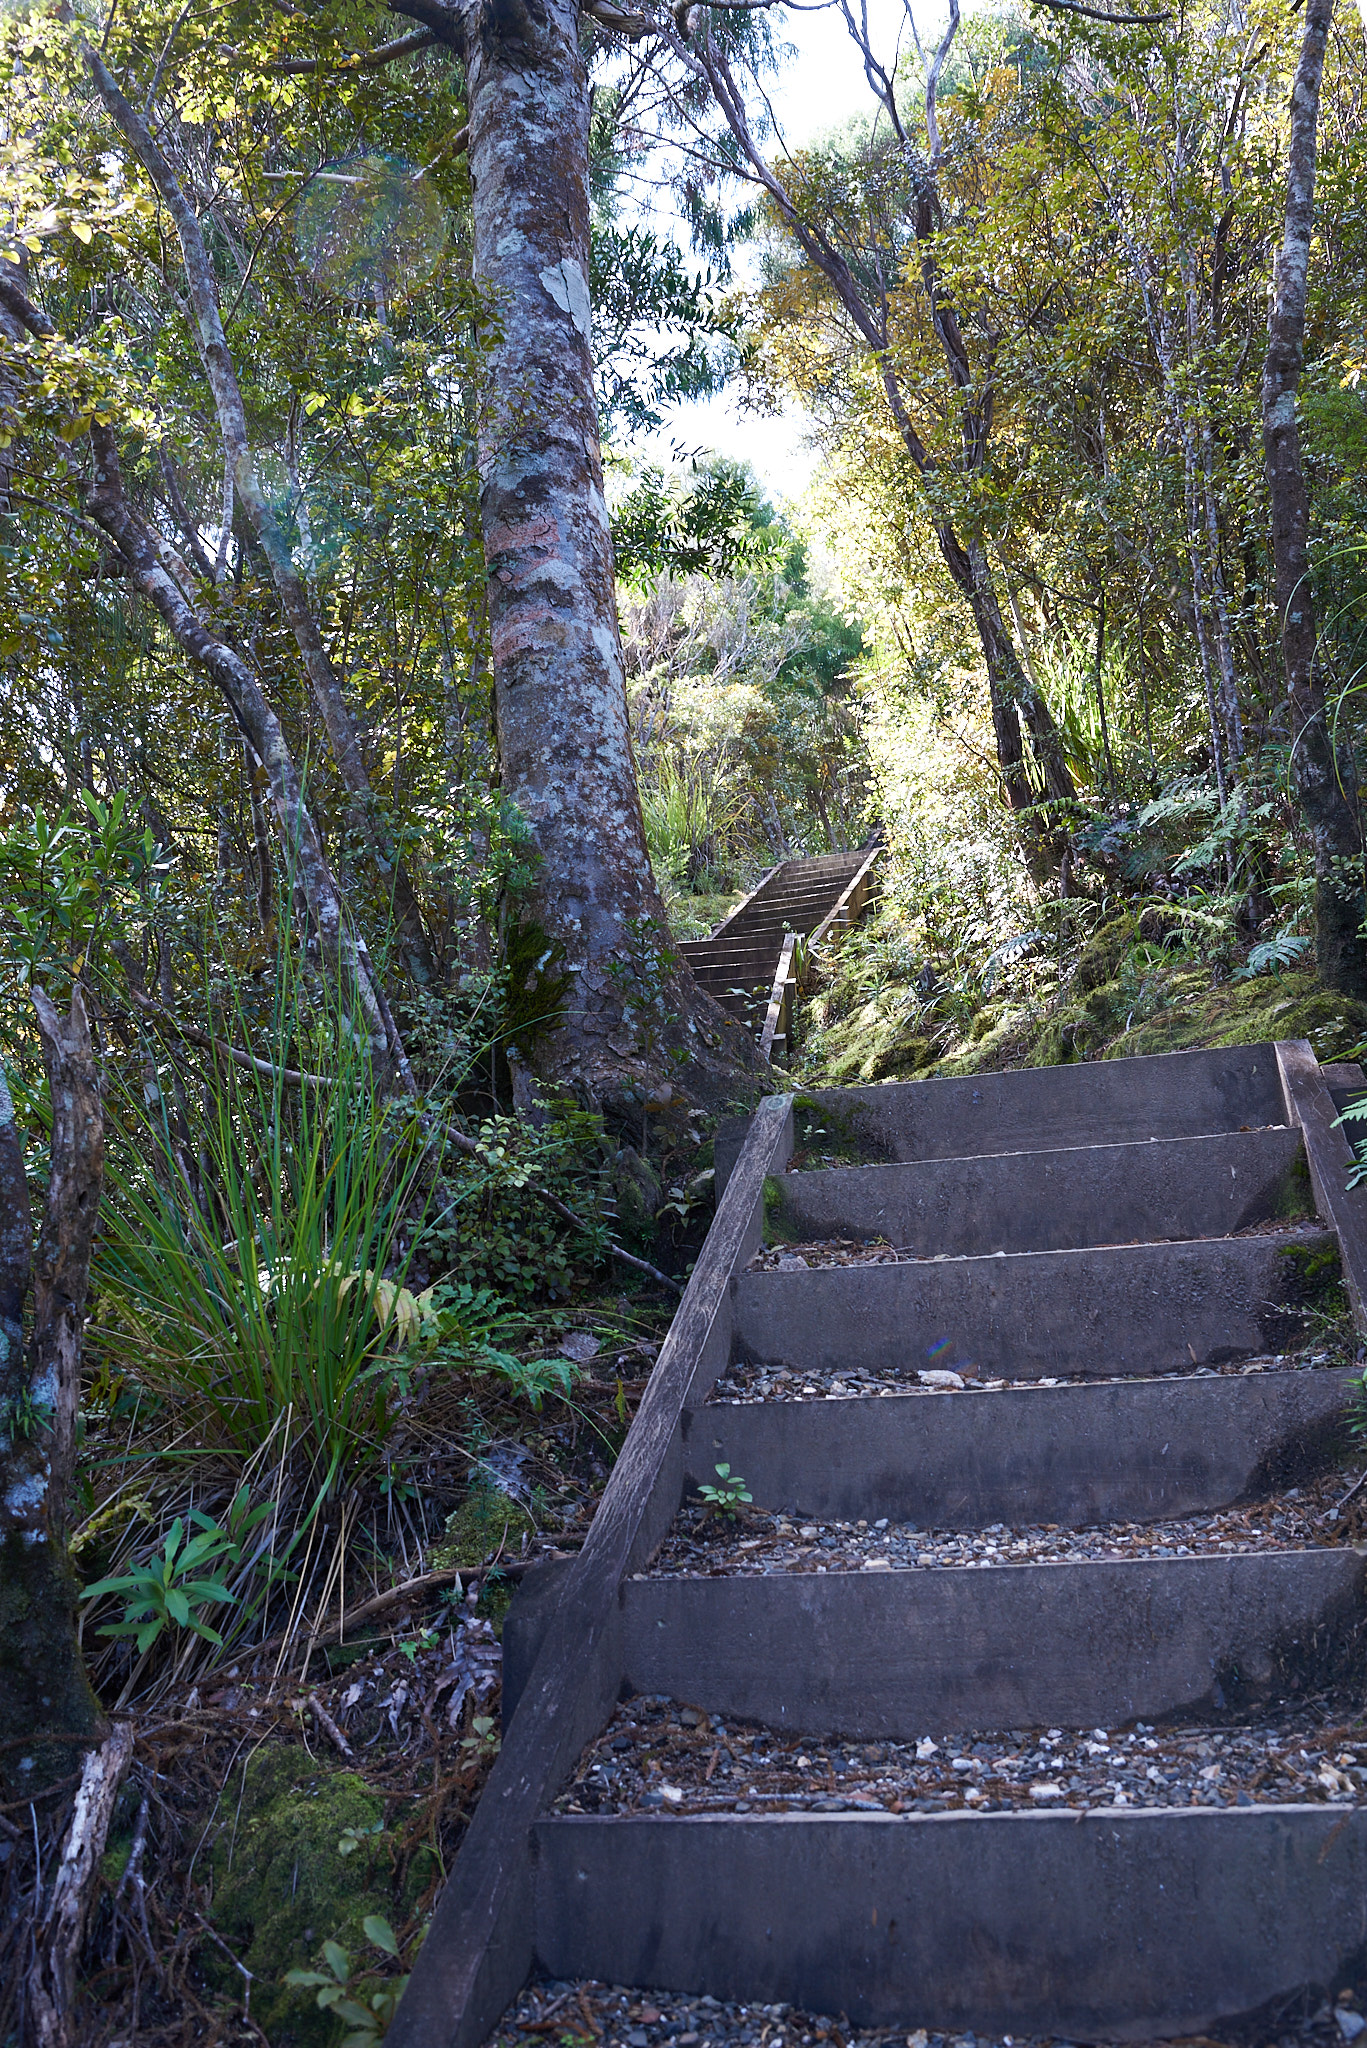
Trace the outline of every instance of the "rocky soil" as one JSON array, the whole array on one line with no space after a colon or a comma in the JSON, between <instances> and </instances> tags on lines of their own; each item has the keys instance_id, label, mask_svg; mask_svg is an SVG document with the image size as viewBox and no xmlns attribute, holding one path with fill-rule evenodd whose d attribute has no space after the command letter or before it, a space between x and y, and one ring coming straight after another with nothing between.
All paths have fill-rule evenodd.
<instances>
[{"instance_id":1,"label":"rocky soil","mask_svg":"<svg viewBox=\"0 0 1367 2048\"><path fill-rule=\"evenodd\" d=\"M815 2048L828 2042L832 2048L1082 2048L1059 2037L934 2032L925 2028L862 2030L837 2017L815 2015L787 2004L749 2005L635 1990L589 1982L549 1982L531 1986L504 2017L488 2048L531 2048L554 2042L566 2048ZM1359 1998L1349 1992L1335 2006L1321 2000L1230 2033L1177 2044L1131 2043L1128 2048L1342 2048L1365 2033Z\"/></svg>"}]
</instances>

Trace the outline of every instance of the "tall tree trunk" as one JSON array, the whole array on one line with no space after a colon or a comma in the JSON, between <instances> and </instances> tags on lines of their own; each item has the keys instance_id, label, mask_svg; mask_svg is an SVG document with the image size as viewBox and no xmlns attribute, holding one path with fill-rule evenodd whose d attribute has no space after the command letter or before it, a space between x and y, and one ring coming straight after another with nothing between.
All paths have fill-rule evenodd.
<instances>
[{"instance_id":1,"label":"tall tree trunk","mask_svg":"<svg viewBox=\"0 0 1367 2048\"><path fill-rule=\"evenodd\" d=\"M0 1069L0 1725L9 1740L0 1760L0 1785L12 1796L66 1775L73 1761L70 1738L103 1739L102 1715L86 1675L77 1638L77 1592L66 1544L67 1500L73 1469L80 1382L81 1331L103 1170L103 1122L86 1013L77 987L65 1019L40 991L34 994L50 1090L52 1122L50 1175L36 1257L21 1140L10 1095ZM24 1344L23 1316L31 1282L35 1299L32 1340Z\"/></svg>"},{"instance_id":2,"label":"tall tree trunk","mask_svg":"<svg viewBox=\"0 0 1367 2048\"><path fill-rule=\"evenodd\" d=\"M467 80L475 274L493 306L479 439L480 495L502 784L530 823L541 862L513 957L530 963L514 995L527 1020L525 1054L538 1071L596 1101L613 1101L663 1087L671 1048L691 1056L693 1088L707 1090L707 1069L727 1088L758 1060L749 1039L699 990L676 959L648 854L631 748L593 376L589 290L588 87L574 0L488 0L461 13L446 0L390 0L395 9L433 27L464 59Z\"/></svg>"},{"instance_id":3,"label":"tall tree trunk","mask_svg":"<svg viewBox=\"0 0 1367 2048\"><path fill-rule=\"evenodd\" d=\"M999 772L1007 804L1020 819L1025 832L1025 859L1033 879L1040 886L1061 869L1068 837L1053 811L1054 803L1071 803L1076 796L1058 732L1035 680L1022 662L1003 619L984 544L976 539L965 546L948 520L936 526L936 538L949 571L971 611L984 655ZM1035 757L1033 775L1025 754L1022 723L1031 735Z\"/></svg>"},{"instance_id":4,"label":"tall tree trunk","mask_svg":"<svg viewBox=\"0 0 1367 2048\"><path fill-rule=\"evenodd\" d=\"M1336 755L1328 725L1308 558L1310 506L1302 459L1297 412L1297 390L1303 362L1307 284L1313 217L1319 95L1333 0L1307 0L1303 42L1292 91L1284 236L1277 262L1262 387L1263 438L1270 497L1277 600L1292 743L1292 777L1314 850L1317 970L1326 985L1360 998L1367 997L1367 949L1363 937L1364 902L1362 837L1352 776Z\"/></svg>"}]
</instances>

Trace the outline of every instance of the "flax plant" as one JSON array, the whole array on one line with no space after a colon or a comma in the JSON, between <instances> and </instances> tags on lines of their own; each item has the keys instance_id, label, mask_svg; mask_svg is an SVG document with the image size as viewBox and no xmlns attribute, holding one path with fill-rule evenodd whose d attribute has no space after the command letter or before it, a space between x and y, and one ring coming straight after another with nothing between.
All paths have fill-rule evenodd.
<instances>
[{"instance_id":1,"label":"flax plant","mask_svg":"<svg viewBox=\"0 0 1367 2048\"><path fill-rule=\"evenodd\" d=\"M281 1064L212 1058L196 1089L163 1063L146 1062L141 1096L126 1087L111 1116L111 1200L97 1264L98 1348L108 1367L144 1392L182 1440L179 1456L225 1458L240 1470L270 1442L272 1461L303 1511L301 1526L381 1459L406 1376L404 1349L419 1332L418 1306L404 1285L426 1152L414 1119L376 1101L368 1046L335 1001L310 1002L290 971L281 970L265 1042ZM249 1043L242 1003L234 999L223 1039ZM284 1047L301 1063L287 1069Z\"/></svg>"}]
</instances>

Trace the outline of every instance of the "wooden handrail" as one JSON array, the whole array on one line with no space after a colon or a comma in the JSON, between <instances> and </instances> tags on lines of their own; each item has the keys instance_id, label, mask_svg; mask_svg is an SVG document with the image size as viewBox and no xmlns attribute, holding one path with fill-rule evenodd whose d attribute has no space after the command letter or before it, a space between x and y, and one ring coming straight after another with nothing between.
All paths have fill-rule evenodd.
<instances>
[{"instance_id":1,"label":"wooden handrail","mask_svg":"<svg viewBox=\"0 0 1367 2048\"><path fill-rule=\"evenodd\" d=\"M498 1756L465 1836L386 2040L388 2048L478 2048L524 1982L534 1959L532 1827L571 1773L583 1748L607 1725L624 1681L624 1657L618 1627L620 1589L631 1573L645 1569L678 1511L684 1484L683 1417L703 1404L731 1357L733 1280L763 1240L765 1179L785 1169L793 1144L792 1097L784 1094L762 1099L581 1550L553 1585L542 1637Z\"/></svg>"},{"instance_id":2,"label":"wooden handrail","mask_svg":"<svg viewBox=\"0 0 1367 2048\"><path fill-rule=\"evenodd\" d=\"M771 1061L776 1036L783 1036L786 1051L791 1025L792 994L795 984L793 973L793 960L799 934L790 931L785 937L772 987L765 1019L760 1038L760 1056L767 1061Z\"/></svg>"},{"instance_id":3,"label":"wooden handrail","mask_svg":"<svg viewBox=\"0 0 1367 2048\"><path fill-rule=\"evenodd\" d=\"M870 871L886 850L884 843L880 841L872 848L838 900L810 937L809 944L813 950L824 941L838 920L843 928L856 921L860 910ZM859 896L858 906L853 903L857 891Z\"/></svg>"},{"instance_id":4,"label":"wooden handrail","mask_svg":"<svg viewBox=\"0 0 1367 2048\"><path fill-rule=\"evenodd\" d=\"M754 903L787 863L780 861L764 874L758 883L706 937L712 940L721 934ZM684 941L684 945L696 942Z\"/></svg>"}]
</instances>

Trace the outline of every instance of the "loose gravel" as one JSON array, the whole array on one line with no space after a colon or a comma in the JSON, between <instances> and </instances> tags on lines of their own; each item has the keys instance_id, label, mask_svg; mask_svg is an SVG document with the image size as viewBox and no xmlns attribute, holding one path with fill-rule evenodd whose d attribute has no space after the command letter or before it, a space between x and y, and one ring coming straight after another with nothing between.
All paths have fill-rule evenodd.
<instances>
[{"instance_id":1,"label":"loose gravel","mask_svg":"<svg viewBox=\"0 0 1367 2048\"><path fill-rule=\"evenodd\" d=\"M895 1246L882 1238L835 1238L778 1243L760 1248L753 1256L745 1270L755 1272L794 1271L818 1268L895 1264L958 1262L969 1257L1008 1257L1004 1251L970 1253L926 1252L914 1246ZM1233 1238L1283 1236L1291 1245L1311 1239L1324 1240L1329 1233L1311 1217L1293 1221L1276 1217L1226 1234ZM1131 1239L1087 1248L1096 1250L1169 1241L1160 1239Z\"/></svg>"},{"instance_id":2,"label":"loose gravel","mask_svg":"<svg viewBox=\"0 0 1367 2048\"><path fill-rule=\"evenodd\" d=\"M686 1814L813 1812L923 1813L1143 1807L1246 1806L1262 1803L1311 1803L1350 1807L1367 1802L1367 1722L1359 1696L1328 1692L1262 1710L1257 1727L1199 1726L1019 1730L972 1740L931 1730L912 1742L855 1743L805 1741L660 1697L640 1695L620 1705L606 1731L585 1751L572 1781L556 1803L556 1812Z\"/></svg>"},{"instance_id":3,"label":"loose gravel","mask_svg":"<svg viewBox=\"0 0 1367 2048\"><path fill-rule=\"evenodd\" d=\"M956 1371L934 1366L921 1371L867 1370L857 1367L800 1371L740 1362L729 1367L716 1381L710 1400L752 1404L760 1402L916 1395L971 1394L1077 1385L1138 1384L1141 1378L1162 1379L1164 1383L1219 1376L1246 1376L1274 1371L1311 1370L1352 1365L1352 1355L1312 1348L1298 1353L1271 1355L1163 1375L1079 1374L1028 1379L975 1378L971 1366Z\"/></svg>"},{"instance_id":4,"label":"loose gravel","mask_svg":"<svg viewBox=\"0 0 1367 2048\"><path fill-rule=\"evenodd\" d=\"M832 2048L1077 2048L1060 2037L936 2032L925 2028L858 2030L841 2018L817 2015L786 2004L749 2005L583 1982L550 1981L531 1985L506 2013L488 2048L545 2048L549 2043L561 2048L815 2048L828 2042ZM1361 2038L1367 2048L1367 2028L1362 2024L1361 1998L1349 1991L1334 2005L1314 1999L1303 2017L1284 2014L1275 2027L1251 2036L1248 2029L1184 2044L1184 2048L1340 2048ZM1176 2044L1154 2042L1129 2048L1176 2048Z\"/></svg>"},{"instance_id":5,"label":"loose gravel","mask_svg":"<svg viewBox=\"0 0 1367 2048\"><path fill-rule=\"evenodd\" d=\"M1165 1521L1112 1523L1071 1529L1050 1523L1013 1528L998 1522L976 1532L924 1529L911 1522L820 1522L758 1513L732 1523L697 1506L681 1509L647 1577L738 1576L943 1568L968 1568L1126 1558L1160 1558L1333 1547L1355 1538L1367 1499L1367 1488L1352 1494L1353 1476L1337 1469L1308 1484L1250 1505Z\"/></svg>"}]
</instances>

